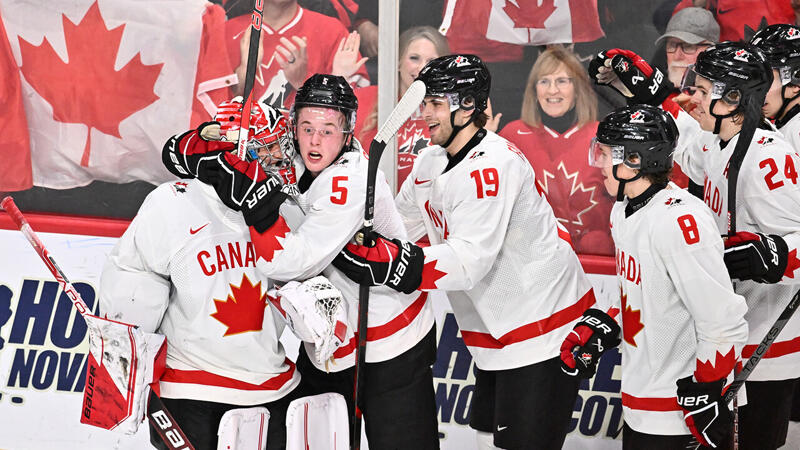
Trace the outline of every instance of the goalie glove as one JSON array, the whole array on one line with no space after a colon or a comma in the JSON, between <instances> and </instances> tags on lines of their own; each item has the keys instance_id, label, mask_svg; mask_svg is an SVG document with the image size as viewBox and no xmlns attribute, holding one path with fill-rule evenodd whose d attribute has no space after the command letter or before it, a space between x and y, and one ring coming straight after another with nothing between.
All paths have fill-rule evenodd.
<instances>
[{"instance_id":1,"label":"goalie glove","mask_svg":"<svg viewBox=\"0 0 800 450\"><path fill-rule=\"evenodd\" d=\"M672 84L660 69L651 67L645 60L632 51L616 48L599 53L589 64L589 75L596 83L610 85L624 96L628 98L630 103L660 106L667 98L674 88Z\"/></svg>"},{"instance_id":2,"label":"goalie glove","mask_svg":"<svg viewBox=\"0 0 800 450\"><path fill-rule=\"evenodd\" d=\"M340 291L324 276L318 276L302 282L291 281L269 295L275 299L273 303L289 327L300 340L314 344L316 361L321 366L331 359L335 351L342 346L347 344L354 335L352 330L348 325L348 318L346 304Z\"/></svg>"},{"instance_id":3,"label":"goalie glove","mask_svg":"<svg viewBox=\"0 0 800 450\"><path fill-rule=\"evenodd\" d=\"M593 308L585 311L582 317L567 336L561 346L561 366L563 371L569 375L584 378L590 378L595 374L597 365L600 358L606 351L619 345L621 341L620 336L620 327L615 320L603 311Z\"/></svg>"},{"instance_id":4,"label":"goalie glove","mask_svg":"<svg viewBox=\"0 0 800 450\"><path fill-rule=\"evenodd\" d=\"M367 245L348 244L333 261L334 266L355 282L372 286L385 285L408 295L418 289L422 281L422 273L424 265L424 254L421 248L408 241L402 241L398 239L388 239L373 231L373 240Z\"/></svg>"},{"instance_id":5,"label":"goalie glove","mask_svg":"<svg viewBox=\"0 0 800 450\"><path fill-rule=\"evenodd\" d=\"M179 135L172 136L165 144L162 150L162 161L167 170L180 178L187 179L197 177L198 167L204 162L215 158L221 153L235 150L236 143L213 140L214 134L219 135L219 122L205 122L196 129Z\"/></svg>"},{"instance_id":6,"label":"goalie glove","mask_svg":"<svg viewBox=\"0 0 800 450\"><path fill-rule=\"evenodd\" d=\"M691 432L701 445L708 447L719 448L728 441L733 429L733 416L728 406L723 403L721 396L724 383L723 379L705 383L696 382L691 376L677 380L677 399L678 403L684 411L684 419Z\"/></svg>"},{"instance_id":7,"label":"goalie glove","mask_svg":"<svg viewBox=\"0 0 800 450\"><path fill-rule=\"evenodd\" d=\"M244 162L231 152L223 152L212 160L205 161L200 165L197 177L200 181L213 187L224 204L230 208L242 212L246 224L253 227L257 232L262 233L271 227L277 220L279 216L279 208L288 195L281 191L281 182L276 176L267 176L264 172L258 161Z\"/></svg>"},{"instance_id":8,"label":"goalie glove","mask_svg":"<svg viewBox=\"0 0 800 450\"><path fill-rule=\"evenodd\" d=\"M737 232L736 234L727 238L725 244L724 262L732 279L745 280L753 280L760 283L777 283L782 279L788 263L788 247L783 238L777 235L766 235L761 233L743 232Z\"/></svg>"}]
</instances>

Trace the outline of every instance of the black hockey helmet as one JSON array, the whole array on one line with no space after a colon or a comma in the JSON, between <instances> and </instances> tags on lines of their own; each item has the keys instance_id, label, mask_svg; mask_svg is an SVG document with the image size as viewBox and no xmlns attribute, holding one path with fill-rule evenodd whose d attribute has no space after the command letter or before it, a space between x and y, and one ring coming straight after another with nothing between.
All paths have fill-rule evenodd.
<instances>
[{"instance_id":1,"label":"black hockey helmet","mask_svg":"<svg viewBox=\"0 0 800 450\"><path fill-rule=\"evenodd\" d=\"M475 109L480 112L486 110L491 84L491 76L488 69L478 56L466 54L442 56L431 61L421 70L417 78L425 83L427 95L440 96L457 95L451 102L451 108ZM474 106L465 106L469 100L474 100Z\"/></svg>"},{"instance_id":2,"label":"black hockey helmet","mask_svg":"<svg viewBox=\"0 0 800 450\"><path fill-rule=\"evenodd\" d=\"M637 179L646 174L667 174L673 166L673 155L679 135L678 129L670 114L657 107L643 104L635 104L616 109L603 118L598 126L596 137L592 139L589 154L589 164L596 167L613 166L613 175L620 183L617 194L617 201L623 200L624 184ZM622 179L617 176L617 167L620 163L639 171L637 175L630 179Z\"/></svg>"},{"instance_id":3,"label":"black hockey helmet","mask_svg":"<svg viewBox=\"0 0 800 450\"><path fill-rule=\"evenodd\" d=\"M346 120L347 132L352 132L355 124L358 101L351 87L344 77L327 74L314 74L303 83L296 93L295 100L290 113L290 119L293 123L298 109L309 106L325 107L337 109L345 115Z\"/></svg>"},{"instance_id":4,"label":"black hockey helmet","mask_svg":"<svg viewBox=\"0 0 800 450\"><path fill-rule=\"evenodd\" d=\"M775 24L758 31L749 42L763 51L769 65L778 72L781 84L782 105L775 115L775 119L780 119L790 102L800 97L800 93L787 99L786 87L790 85L800 86L800 28L787 24Z\"/></svg>"},{"instance_id":5,"label":"black hockey helmet","mask_svg":"<svg viewBox=\"0 0 800 450\"><path fill-rule=\"evenodd\" d=\"M693 92L696 85L697 75L707 79L712 82L711 99L711 111L716 101L722 99L727 103L738 107L726 115L718 115L708 111L717 119L714 132L718 134L720 125L722 119L733 116L741 112L752 111L760 111L773 80L773 74L764 54L759 48L748 43L727 41L708 48L699 54L694 64L689 66L684 75L681 90L687 92Z\"/></svg>"}]
</instances>

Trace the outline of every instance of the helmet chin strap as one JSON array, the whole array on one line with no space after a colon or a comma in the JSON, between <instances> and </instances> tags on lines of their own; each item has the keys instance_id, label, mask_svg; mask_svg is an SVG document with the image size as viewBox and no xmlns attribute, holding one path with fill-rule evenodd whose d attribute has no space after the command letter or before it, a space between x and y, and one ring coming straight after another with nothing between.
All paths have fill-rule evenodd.
<instances>
[{"instance_id":1,"label":"helmet chin strap","mask_svg":"<svg viewBox=\"0 0 800 450\"><path fill-rule=\"evenodd\" d=\"M443 145L441 146L445 148L449 146L454 139L457 134L464 128L473 122L476 112L472 113L466 123L460 126L456 126L454 122L455 115L459 110L465 108L460 108L451 112L450 117L450 122L452 130L451 134L447 140ZM476 108L472 108L473 110Z\"/></svg>"},{"instance_id":2,"label":"helmet chin strap","mask_svg":"<svg viewBox=\"0 0 800 450\"><path fill-rule=\"evenodd\" d=\"M792 84L786 84L781 87L781 92L782 102L781 106L777 112L775 116L775 120L781 119L787 108L789 104L796 99L800 97L800 90L797 94L790 98L786 98L786 89Z\"/></svg>"},{"instance_id":3,"label":"helmet chin strap","mask_svg":"<svg viewBox=\"0 0 800 450\"><path fill-rule=\"evenodd\" d=\"M741 109L741 105L738 105L734 110L729 113L724 115L720 115L713 112L716 102L721 99L713 99L710 105L709 112L715 119L715 124L713 132L715 134L719 134L721 128L722 120L726 118L729 118L739 113Z\"/></svg>"},{"instance_id":4,"label":"helmet chin strap","mask_svg":"<svg viewBox=\"0 0 800 450\"><path fill-rule=\"evenodd\" d=\"M617 202L624 200L624 188L626 183L634 181L642 177L642 172L637 173L633 178L627 179L623 179L619 178L617 174L617 170L619 166L619 164L612 166L612 174L615 180L619 182L616 198Z\"/></svg>"}]
</instances>

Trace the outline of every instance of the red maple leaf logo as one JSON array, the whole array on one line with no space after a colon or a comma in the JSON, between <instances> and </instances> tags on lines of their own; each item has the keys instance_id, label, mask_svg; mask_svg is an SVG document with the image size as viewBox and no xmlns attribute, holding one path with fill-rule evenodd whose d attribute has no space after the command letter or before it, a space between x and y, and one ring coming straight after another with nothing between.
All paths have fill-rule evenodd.
<instances>
[{"instance_id":1,"label":"red maple leaf logo","mask_svg":"<svg viewBox=\"0 0 800 450\"><path fill-rule=\"evenodd\" d=\"M20 68L26 80L53 109L53 119L63 123L82 123L88 126L86 142L81 159L81 166L89 167L91 129L95 128L103 133L120 138L119 125L122 120L151 104L159 98L153 91L153 86L164 64L144 65L138 52L121 70L114 70L120 43L125 25L121 25L113 29L107 29L96 1L89 9L78 25L74 24L63 14L62 18L68 62L63 62L47 39L37 47L19 37L23 64Z\"/></svg>"},{"instance_id":2,"label":"red maple leaf logo","mask_svg":"<svg viewBox=\"0 0 800 450\"><path fill-rule=\"evenodd\" d=\"M263 233L259 233L252 227L250 227L250 235L255 248L257 257L263 258L268 262L272 261L275 252L284 249L277 238L284 238L291 230L281 215L275 224Z\"/></svg>"},{"instance_id":3,"label":"red maple leaf logo","mask_svg":"<svg viewBox=\"0 0 800 450\"><path fill-rule=\"evenodd\" d=\"M448 274L447 272L441 271L435 268L437 260L433 260L435 261L428 262L424 264L422 274L422 280L419 289L437 289L436 282L441 278Z\"/></svg>"},{"instance_id":4,"label":"red maple leaf logo","mask_svg":"<svg viewBox=\"0 0 800 450\"><path fill-rule=\"evenodd\" d=\"M545 28L544 22L552 15L556 8L554 4L554 0L542 0L542 4L537 6L538 0L517 0L519 7L508 0L506 0L503 10L514 23L514 28L537 28L541 29Z\"/></svg>"},{"instance_id":5,"label":"red maple leaf logo","mask_svg":"<svg viewBox=\"0 0 800 450\"><path fill-rule=\"evenodd\" d=\"M580 171L569 172L562 160L558 165L554 174L546 170L542 170L541 187L545 193L548 201L551 205L558 220L572 231L577 227L584 226L583 216L595 207L598 203L594 196L596 190L595 186L585 187L582 181L579 181ZM537 183L537 190L540 188Z\"/></svg>"},{"instance_id":6,"label":"red maple leaf logo","mask_svg":"<svg viewBox=\"0 0 800 450\"><path fill-rule=\"evenodd\" d=\"M696 362L695 379L699 382L712 382L726 377L733 370L736 363L735 351L733 347L724 356L717 350L714 362L710 361L704 362L697 359Z\"/></svg>"},{"instance_id":7,"label":"red maple leaf logo","mask_svg":"<svg viewBox=\"0 0 800 450\"><path fill-rule=\"evenodd\" d=\"M789 252L788 257L787 264L786 268L784 272L784 276L790 278L794 278L794 271L798 268L800 268L800 260L797 255L797 249L794 249Z\"/></svg>"},{"instance_id":8,"label":"red maple leaf logo","mask_svg":"<svg viewBox=\"0 0 800 450\"><path fill-rule=\"evenodd\" d=\"M262 294L260 281L253 285L247 276L243 275L240 286L229 285L231 290L225 301L214 299L216 312L210 315L225 325L227 329L223 336L233 335L250 331L258 331L262 329L264 310L266 306L267 294Z\"/></svg>"},{"instance_id":9,"label":"red maple leaf logo","mask_svg":"<svg viewBox=\"0 0 800 450\"><path fill-rule=\"evenodd\" d=\"M620 289L622 312L622 325L624 341L633 346L637 347L635 340L635 336L644 328L644 324L641 323L641 314L640 310L633 310L627 303L627 295L622 293L622 290Z\"/></svg>"}]
</instances>

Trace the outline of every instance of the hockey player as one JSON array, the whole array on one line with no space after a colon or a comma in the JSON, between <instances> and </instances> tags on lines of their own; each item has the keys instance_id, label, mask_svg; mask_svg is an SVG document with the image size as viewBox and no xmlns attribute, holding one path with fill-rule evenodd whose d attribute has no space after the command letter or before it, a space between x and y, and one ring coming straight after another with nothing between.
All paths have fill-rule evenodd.
<instances>
[{"instance_id":1,"label":"hockey player","mask_svg":"<svg viewBox=\"0 0 800 450\"><path fill-rule=\"evenodd\" d=\"M358 101L344 77L316 74L308 79L298 91L291 110L290 123L301 161L298 202L284 202L286 195L280 191L281 186L257 167L243 165L235 156L225 153L202 163L197 177L212 186L223 202L240 211L248 227L256 254L256 268L261 275L280 282L308 279L322 273L352 302L349 308L352 328L357 322L358 285L345 277L330 264L363 223L367 161L352 133ZM373 290L371 294L363 403L359 405L364 415L370 449L410 448L421 449L438 449L438 435L431 365L435 362L435 331L433 313L425 292L399 293L387 287ZM353 382L356 338L338 349L327 364L316 360L313 345L306 343L300 349L298 368L314 393L331 391L341 393L348 401L352 414ZM376 187L376 229L390 236L405 239L407 234L382 174Z\"/></svg>"},{"instance_id":2,"label":"hockey player","mask_svg":"<svg viewBox=\"0 0 800 450\"><path fill-rule=\"evenodd\" d=\"M749 358L799 287L797 250L800 243L800 195L797 172L800 156L764 118L762 112L765 96L773 80L772 71L761 51L749 44L725 42L699 53L696 63L688 70L681 89L691 94L687 106L692 117L667 98L669 83L661 73L632 52L616 49L603 52L590 63L590 75L621 90L636 101L656 105L660 104L675 117L681 134L675 156L682 169L696 183L704 182L704 202L711 208L721 234L728 234L729 162L734 154L743 156L737 178L735 214L737 234L726 238L725 262L731 276L736 281L735 290L747 299L749 336L741 357ZM788 323L749 378L746 384L748 403L739 409L740 432L739 441L742 448L776 449L784 443L795 379L800 368L800 321L795 318ZM740 138L748 129L753 136L741 145L744 152L734 151Z\"/></svg>"},{"instance_id":3,"label":"hockey player","mask_svg":"<svg viewBox=\"0 0 800 450\"><path fill-rule=\"evenodd\" d=\"M474 55L448 55L429 62L418 75L428 88L422 111L434 145L421 152L395 200L412 241L378 235L373 247L350 245L334 263L351 278L373 284L384 284L402 292L446 290L466 344L476 361L476 379L469 425L478 431L479 448L560 448L564 440L580 381L560 371L559 346L583 312L596 302L593 291L568 240L568 233L557 221L548 203L536 188L534 172L522 153L509 142L484 128L491 76L482 61ZM412 243L426 233L432 245L423 249ZM614 321L607 316L603 320L618 330ZM610 349L614 336L603 342Z\"/></svg>"},{"instance_id":4,"label":"hockey player","mask_svg":"<svg viewBox=\"0 0 800 450\"><path fill-rule=\"evenodd\" d=\"M744 318L747 307L743 298L735 293L723 260L724 247L711 211L698 199L669 181L673 153L678 137L677 127L667 112L649 105L634 105L613 111L601 121L590 149L590 164L602 168L607 191L618 199L611 212L611 229L616 249L617 270L621 302L615 306L621 312L622 334L622 398L624 410L623 449L669 449L686 448L693 435L705 446L725 449L732 432L732 412L720 399L724 387L733 380L733 371L747 338L747 325ZM566 368L574 367L572 350L592 341L587 327L576 327L575 332L569 335L563 348Z\"/></svg>"},{"instance_id":5,"label":"hockey player","mask_svg":"<svg viewBox=\"0 0 800 450\"><path fill-rule=\"evenodd\" d=\"M213 188L193 179L162 184L147 197L131 224L112 251L101 275L100 304L108 318L136 324L146 331L156 331L166 336L168 344L165 373L159 384L162 400L196 449L216 449L220 419L229 410L263 405L269 411L268 442L270 450L284 448L286 439L285 414L290 401L300 396L300 377L294 363L287 358L279 339L284 326L275 309L266 305L267 279L256 270L256 252L244 219L221 202ZM170 139L164 147L164 159L168 168L177 176L190 179L195 172L199 157L235 151L235 143L209 141L203 138L220 124L208 122L193 130ZM275 127L255 104L252 139L263 157L278 141L271 132ZM151 426L151 442L158 448L167 449Z\"/></svg>"}]
</instances>

